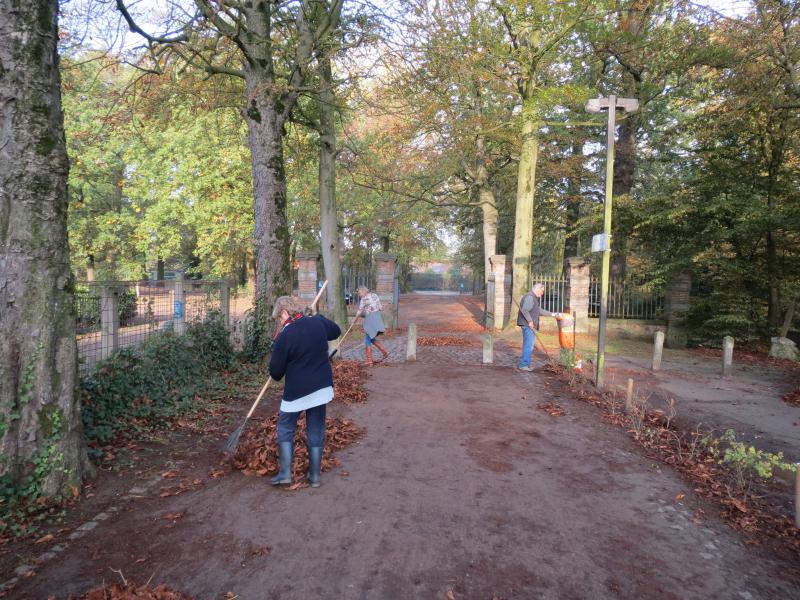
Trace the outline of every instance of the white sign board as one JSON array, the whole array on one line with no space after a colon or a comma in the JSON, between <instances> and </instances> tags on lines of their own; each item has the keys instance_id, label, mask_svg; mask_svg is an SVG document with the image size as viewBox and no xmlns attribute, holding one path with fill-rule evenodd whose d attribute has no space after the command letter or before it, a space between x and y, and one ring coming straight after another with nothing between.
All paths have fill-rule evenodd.
<instances>
[{"instance_id":1,"label":"white sign board","mask_svg":"<svg viewBox=\"0 0 800 600\"><path fill-rule=\"evenodd\" d=\"M605 233L593 235L592 241L591 252L601 252L610 249L609 240L609 235Z\"/></svg>"}]
</instances>

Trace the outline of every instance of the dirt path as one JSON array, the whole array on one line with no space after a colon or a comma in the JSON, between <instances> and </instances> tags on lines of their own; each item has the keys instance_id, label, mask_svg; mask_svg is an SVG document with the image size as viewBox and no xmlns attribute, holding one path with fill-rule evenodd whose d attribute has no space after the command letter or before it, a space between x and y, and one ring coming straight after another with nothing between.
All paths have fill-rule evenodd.
<instances>
[{"instance_id":1,"label":"dirt path","mask_svg":"<svg viewBox=\"0 0 800 600\"><path fill-rule=\"evenodd\" d=\"M473 348L430 348L427 360L376 367L370 374L368 404L347 407L332 405L332 414L344 414L368 430L364 439L341 454L342 468L323 474L323 487L289 492L271 489L264 480L233 473L221 478L206 478L218 458L214 446L202 445L175 466L185 477L205 477L205 485L175 497L160 497L158 485L140 485L119 507L17 587L14 598L63 598L117 577L111 568L139 581L165 582L200 599L223 598L228 591L243 599L527 599L599 598L662 599L727 598L747 600L797 597L796 569L759 547L747 547L674 473L645 458L622 431L602 422L596 409L569 398L557 380L543 373L522 373L509 367L456 364L455 356L472 357ZM544 402L557 402L567 414L556 418L537 407ZM709 516L704 520L692 518L700 507ZM446 322L439 313L430 327ZM177 520L162 517L181 512Z\"/></svg>"}]
</instances>

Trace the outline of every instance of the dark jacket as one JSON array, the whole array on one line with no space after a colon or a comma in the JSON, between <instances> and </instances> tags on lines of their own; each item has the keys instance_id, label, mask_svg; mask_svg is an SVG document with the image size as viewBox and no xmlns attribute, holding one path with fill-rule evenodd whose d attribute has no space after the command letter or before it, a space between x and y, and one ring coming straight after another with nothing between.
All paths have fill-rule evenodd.
<instances>
[{"instance_id":1,"label":"dark jacket","mask_svg":"<svg viewBox=\"0 0 800 600\"><path fill-rule=\"evenodd\" d=\"M269 372L273 379L279 380L286 376L283 400L289 402L305 396L320 389L333 385L332 371L328 355L328 341L337 339L341 334L339 326L321 315L310 317L303 317L286 326L278 336L273 345L269 366Z\"/></svg>"},{"instance_id":2,"label":"dark jacket","mask_svg":"<svg viewBox=\"0 0 800 600\"><path fill-rule=\"evenodd\" d=\"M540 316L552 316L556 314L541 308L539 300L532 292L528 292L523 297L520 303L520 308L517 319L517 325L526 327L528 322L532 322L535 329L538 330L540 326Z\"/></svg>"}]
</instances>

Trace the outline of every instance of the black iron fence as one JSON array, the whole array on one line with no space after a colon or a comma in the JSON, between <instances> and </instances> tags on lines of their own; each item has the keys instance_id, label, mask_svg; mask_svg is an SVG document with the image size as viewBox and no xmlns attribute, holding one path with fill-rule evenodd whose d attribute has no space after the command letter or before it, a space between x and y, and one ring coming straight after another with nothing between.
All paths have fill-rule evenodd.
<instances>
[{"instance_id":1,"label":"black iron fence","mask_svg":"<svg viewBox=\"0 0 800 600\"><path fill-rule=\"evenodd\" d=\"M611 280L609 284L608 305L608 317L622 319L657 320L663 318L665 295L660 291L655 292L643 290L641 286L628 282ZM592 278L590 282L589 299L589 317L599 317L600 307L600 278Z\"/></svg>"}]
</instances>

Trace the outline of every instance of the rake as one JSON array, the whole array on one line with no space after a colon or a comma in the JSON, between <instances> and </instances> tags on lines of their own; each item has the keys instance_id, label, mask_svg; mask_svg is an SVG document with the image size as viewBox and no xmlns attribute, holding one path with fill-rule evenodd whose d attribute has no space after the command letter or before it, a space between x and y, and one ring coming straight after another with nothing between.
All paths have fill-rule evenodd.
<instances>
[{"instance_id":1,"label":"rake","mask_svg":"<svg viewBox=\"0 0 800 600\"><path fill-rule=\"evenodd\" d=\"M238 446L242 434L246 426L247 422L254 412L266 391L272 382L271 375L267 380L243 421L232 433L229 437L224 447L224 453L229 456L234 454ZM312 312L316 312L316 306L322 294L328 285L327 279L321 287L310 307Z\"/></svg>"},{"instance_id":2,"label":"rake","mask_svg":"<svg viewBox=\"0 0 800 600\"><path fill-rule=\"evenodd\" d=\"M234 454L238 446L240 438L249 419L255 410L267 389L272 382L272 377L269 377L266 382L242 423L232 432L227 441L224 448L224 453L229 456Z\"/></svg>"},{"instance_id":3,"label":"rake","mask_svg":"<svg viewBox=\"0 0 800 600\"><path fill-rule=\"evenodd\" d=\"M540 350L545 354L549 362L552 362L553 360L546 348L541 340L539 335L536 335L534 339L535 339L535 344L539 346ZM514 303L521 312L521 308L512 294L511 298Z\"/></svg>"},{"instance_id":4,"label":"rake","mask_svg":"<svg viewBox=\"0 0 800 600\"><path fill-rule=\"evenodd\" d=\"M360 315L357 314L350 326L343 336L341 338L335 349L332 350L329 355L329 359L332 359L336 355L345 339L346 339L348 335L353 328Z\"/></svg>"}]
</instances>

